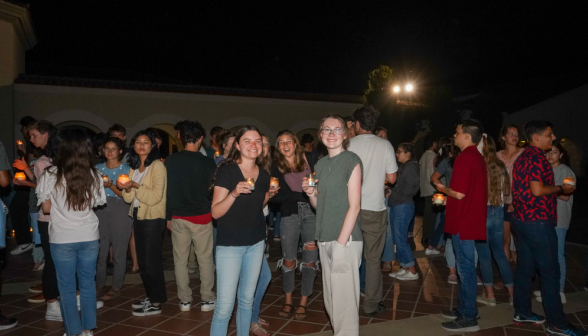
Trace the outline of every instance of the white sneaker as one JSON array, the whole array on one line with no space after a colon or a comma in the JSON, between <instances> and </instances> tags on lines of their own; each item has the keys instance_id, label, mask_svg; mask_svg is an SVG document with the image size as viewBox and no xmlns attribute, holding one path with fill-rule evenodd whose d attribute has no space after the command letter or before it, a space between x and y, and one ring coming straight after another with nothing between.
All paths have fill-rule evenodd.
<instances>
[{"instance_id":1,"label":"white sneaker","mask_svg":"<svg viewBox=\"0 0 588 336\"><path fill-rule=\"evenodd\" d=\"M11 255L18 255L28 251L32 249L33 248L33 244L32 243L30 244L23 244L19 245L10 252Z\"/></svg>"},{"instance_id":2,"label":"white sneaker","mask_svg":"<svg viewBox=\"0 0 588 336\"><path fill-rule=\"evenodd\" d=\"M47 302L47 308L45 318L46 320L55 321L63 321L63 320L60 307L60 303L57 299L53 302Z\"/></svg>"},{"instance_id":3,"label":"white sneaker","mask_svg":"<svg viewBox=\"0 0 588 336\"><path fill-rule=\"evenodd\" d=\"M148 298L144 298L143 300L136 302L132 303L132 307L133 309L137 309L141 308L147 304L150 304L150 299Z\"/></svg>"},{"instance_id":4,"label":"white sneaker","mask_svg":"<svg viewBox=\"0 0 588 336\"><path fill-rule=\"evenodd\" d=\"M541 292L540 290L535 290L533 293L536 297L540 297L541 296Z\"/></svg>"},{"instance_id":5,"label":"white sneaker","mask_svg":"<svg viewBox=\"0 0 588 336\"><path fill-rule=\"evenodd\" d=\"M93 336L93 331L91 330L87 331L83 331L81 335L79 336Z\"/></svg>"},{"instance_id":6,"label":"white sneaker","mask_svg":"<svg viewBox=\"0 0 588 336\"><path fill-rule=\"evenodd\" d=\"M419 275L418 273L406 272L404 274L396 276L396 279L399 280L404 281L413 280L417 280L419 279Z\"/></svg>"},{"instance_id":7,"label":"white sneaker","mask_svg":"<svg viewBox=\"0 0 588 336\"><path fill-rule=\"evenodd\" d=\"M449 284L456 285L458 284L458 278L456 274L451 274L448 276L448 280L447 280Z\"/></svg>"},{"instance_id":8,"label":"white sneaker","mask_svg":"<svg viewBox=\"0 0 588 336\"><path fill-rule=\"evenodd\" d=\"M560 296L562 304L568 303L565 295L563 292L560 292ZM542 299L540 291L534 291L534 293L536 296L538 292L539 294L535 299L539 302L542 302Z\"/></svg>"},{"instance_id":9,"label":"white sneaker","mask_svg":"<svg viewBox=\"0 0 588 336\"><path fill-rule=\"evenodd\" d=\"M191 302L180 302L179 305L181 311L190 311L191 307Z\"/></svg>"},{"instance_id":10,"label":"white sneaker","mask_svg":"<svg viewBox=\"0 0 588 336\"><path fill-rule=\"evenodd\" d=\"M401 268L400 270L396 272L392 272L388 274L389 276L390 277L395 278L408 272L405 269Z\"/></svg>"},{"instance_id":11,"label":"white sneaker","mask_svg":"<svg viewBox=\"0 0 588 336\"><path fill-rule=\"evenodd\" d=\"M188 273L191 274L195 273L197 268L195 267L188 267Z\"/></svg>"},{"instance_id":12,"label":"white sneaker","mask_svg":"<svg viewBox=\"0 0 588 336\"><path fill-rule=\"evenodd\" d=\"M77 303L78 312L79 311L81 311L81 306L80 295L76 295ZM105 302L98 300L96 302L97 306L97 309L99 309L103 307Z\"/></svg>"},{"instance_id":13,"label":"white sneaker","mask_svg":"<svg viewBox=\"0 0 588 336\"><path fill-rule=\"evenodd\" d=\"M484 284L480 277L478 275L477 277L477 286L483 286Z\"/></svg>"},{"instance_id":14,"label":"white sneaker","mask_svg":"<svg viewBox=\"0 0 588 336\"><path fill-rule=\"evenodd\" d=\"M211 311L215 309L215 301L202 301L201 304L201 311L206 312Z\"/></svg>"},{"instance_id":15,"label":"white sneaker","mask_svg":"<svg viewBox=\"0 0 588 336\"><path fill-rule=\"evenodd\" d=\"M439 252L438 250L434 248L432 249L427 249L429 248L425 249L425 254L428 255L436 255L440 254L440 250Z\"/></svg>"}]
</instances>

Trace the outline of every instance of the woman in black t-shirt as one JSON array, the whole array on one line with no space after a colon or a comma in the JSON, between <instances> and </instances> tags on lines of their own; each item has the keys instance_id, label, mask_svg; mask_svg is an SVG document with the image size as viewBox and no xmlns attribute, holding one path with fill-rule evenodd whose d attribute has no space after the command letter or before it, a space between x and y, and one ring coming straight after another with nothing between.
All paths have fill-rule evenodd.
<instances>
[{"instance_id":1,"label":"woman in black t-shirt","mask_svg":"<svg viewBox=\"0 0 588 336\"><path fill-rule=\"evenodd\" d=\"M217 219L217 241L216 254L217 276L217 303L211 328L211 336L226 335L234 304L236 293L239 301L237 330L238 334L247 333L250 327L253 299L264 255L265 223L262 210L270 198L269 186L270 182L269 173L260 167L262 148L262 135L255 126L243 126L238 132L233 145L225 161L218 169L214 185L214 193L211 210L213 218ZM253 186L245 181L249 178L254 178Z\"/></svg>"}]
</instances>

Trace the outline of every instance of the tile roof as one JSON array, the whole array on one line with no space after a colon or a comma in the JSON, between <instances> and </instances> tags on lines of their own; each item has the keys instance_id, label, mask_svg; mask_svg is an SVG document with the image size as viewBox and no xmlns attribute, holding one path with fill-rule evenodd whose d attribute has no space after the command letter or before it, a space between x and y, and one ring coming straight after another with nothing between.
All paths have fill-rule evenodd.
<instances>
[{"instance_id":1,"label":"tile roof","mask_svg":"<svg viewBox=\"0 0 588 336\"><path fill-rule=\"evenodd\" d=\"M257 90L249 89L212 87L193 85L131 81L94 79L51 76L20 74L14 83L21 84L26 84L94 88L146 91L183 93L248 97L301 100L310 101L337 102L361 104L361 96L357 95L322 94L312 93L290 92Z\"/></svg>"}]
</instances>

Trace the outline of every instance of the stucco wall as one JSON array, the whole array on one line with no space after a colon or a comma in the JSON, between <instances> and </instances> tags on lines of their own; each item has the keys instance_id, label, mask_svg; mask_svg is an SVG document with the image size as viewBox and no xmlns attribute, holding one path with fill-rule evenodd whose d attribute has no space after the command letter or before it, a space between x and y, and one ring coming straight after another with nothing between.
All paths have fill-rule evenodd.
<instances>
[{"instance_id":1,"label":"stucco wall","mask_svg":"<svg viewBox=\"0 0 588 336\"><path fill-rule=\"evenodd\" d=\"M207 130L217 125L229 128L246 124L253 124L270 137L272 142L278 131L288 128L295 133L308 128L318 128L318 123L323 116L329 113L337 113L348 116L360 104L308 101L192 94L70 87L23 84L14 84L15 121L28 114L37 119L47 119L56 124L67 121L78 120L91 124L104 132L112 123L119 123L126 127L129 137L139 130L158 124L172 124L185 119L198 120ZM15 130L19 126L14 124Z\"/></svg>"},{"instance_id":2,"label":"stucco wall","mask_svg":"<svg viewBox=\"0 0 588 336\"><path fill-rule=\"evenodd\" d=\"M572 162L572 168L577 175L583 175L586 166L588 150L588 137L586 137L588 121L588 84L580 87L509 115L504 118L504 124L513 123L521 126L527 122L533 120L546 120L551 122L554 126L554 133L558 139L566 139L562 144L570 151Z\"/></svg>"}]
</instances>

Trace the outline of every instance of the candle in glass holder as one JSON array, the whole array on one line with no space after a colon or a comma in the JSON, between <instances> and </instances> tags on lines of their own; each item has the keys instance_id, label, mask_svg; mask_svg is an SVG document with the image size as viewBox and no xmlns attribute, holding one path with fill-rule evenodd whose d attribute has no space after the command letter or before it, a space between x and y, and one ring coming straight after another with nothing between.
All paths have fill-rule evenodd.
<instances>
[{"instance_id":1,"label":"candle in glass holder","mask_svg":"<svg viewBox=\"0 0 588 336\"><path fill-rule=\"evenodd\" d=\"M117 181L117 185L120 185L122 183L127 184L130 180L127 174L120 174Z\"/></svg>"},{"instance_id":2,"label":"candle in glass holder","mask_svg":"<svg viewBox=\"0 0 588 336\"><path fill-rule=\"evenodd\" d=\"M576 182L575 178L571 177L566 177L563 182L564 184L573 185L571 186L576 186Z\"/></svg>"},{"instance_id":3,"label":"candle in glass holder","mask_svg":"<svg viewBox=\"0 0 588 336\"><path fill-rule=\"evenodd\" d=\"M310 187L314 187L316 186L316 182L314 174L309 174L307 175L306 175L308 182L308 186Z\"/></svg>"},{"instance_id":4,"label":"candle in glass holder","mask_svg":"<svg viewBox=\"0 0 588 336\"><path fill-rule=\"evenodd\" d=\"M442 194L435 194L433 197L433 203L437 205L441 205L443 204L445 200L445 196Z\"/></svg>"},{"instance_id":5,"label":"candle in glass holder","mask_svg":"<svg viewBox=\"0 0 588 336\"><path fill-rule=\"evenodd\" d=\"M278 178L274 177L271 177L270 180L270 189L277 189L279 186L279 182Z\"/></svg>"},{"instance_id":6,"label":"candle in glass holder","mask_svg":"<svg viewBox=\"0 0 588 336\"><path fill-rule=\"evenodd\" d=\"M17 140L16 143L18 145L23 145L24 144L23 141L19 140Z\"/></svg>"},{"instance_id":7,"label":"candle in glass holder","mask_svg":"<svg viewBox=\"0 0 588 336\"><path fill-rule=\"evenodd\" d=\"M220 157L221 153L220 155L220 151L215 151L214 156L215 159L219 157Z\"/></svg>"},{"instance_id":8,"label":"candle in glass holder","mask_svg":"<svg viewBox=\"0 0 588 336\"><path fill-rule=\"evenodd\" d=\"M26 177L24 173L22 172L18 172L16 173L15 174L14 178L18 180L25 181L26 179Z\"/></svg>"},{"instance_id":9,"label":"candle in glass holder","mask_svg":"<svg viewBox=\"0 0 588 336\"><path fill-rule=\"evenodd\" d=\"M252 178L246 178L246 182L250 184L250 188L248 189L252 190L255 190L255 180Z\"/></svg>"},{"instance_id":10,"label":"candle in glass holder","mask_svg":"<svg viewBox=\"0 0 588 336\"><path fill-rule=\"evenodd\" d=\"M109 181L109 180L108 176L104 175L102 175L102 178L105 183L108 183Z\"/></svg>"}]
</instances>

